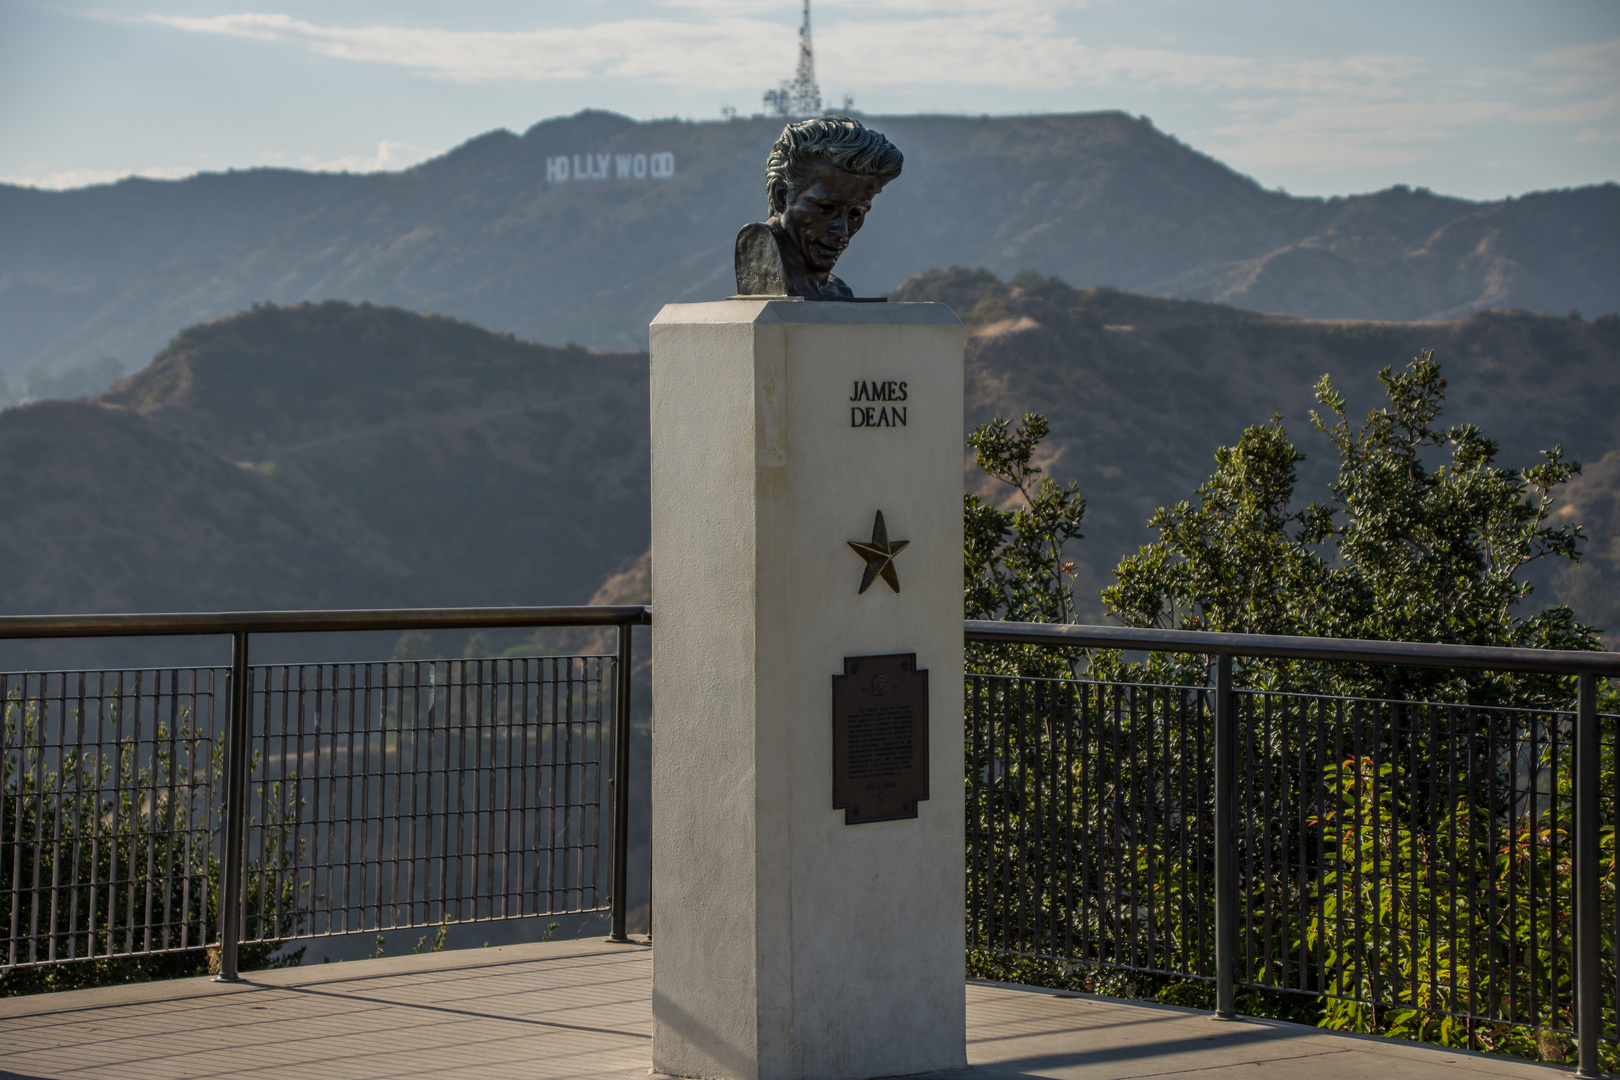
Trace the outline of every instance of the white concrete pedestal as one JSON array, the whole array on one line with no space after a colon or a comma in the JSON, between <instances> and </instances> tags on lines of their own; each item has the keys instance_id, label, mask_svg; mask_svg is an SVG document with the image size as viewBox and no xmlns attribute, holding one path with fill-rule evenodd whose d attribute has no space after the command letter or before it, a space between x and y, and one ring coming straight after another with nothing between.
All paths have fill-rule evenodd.
<instances>
[{"instance_id":1,"label":"white concrete pedestal","mask_svg":"<svg viewBox=\"0 0 1620 1080\"><path fill-rule=\"evenodd\" d=\"M735 300L665 307L651 326L653 679L654 1069L679 1076L852 1080L965 1067L962 750L962 327L945 305ZM832 680L849 656L912 652L928 674L930 795L914 818L849 825L832 800ZM893 539L910 541L894 561L901 592L879 580L858 595L865 563L846 541L869 539L879 510Z\"/></svg>"}]
</instances>

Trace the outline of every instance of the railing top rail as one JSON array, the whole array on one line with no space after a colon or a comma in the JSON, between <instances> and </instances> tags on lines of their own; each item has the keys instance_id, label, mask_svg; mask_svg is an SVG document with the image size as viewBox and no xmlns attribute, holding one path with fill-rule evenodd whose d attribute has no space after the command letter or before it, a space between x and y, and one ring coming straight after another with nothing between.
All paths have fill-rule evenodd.
<instances>
[{"instance_id":1,"label":"railing top rail","mask_svg":"<svg viewBox=\"0 0 1620 1080\"><path fill-rule=\"evenodd\" d=\"M967 641L1219 654L1381 664L1620 676L1620 653L1226 633L1125 627L965 620L964 629ZM645 605L584 605L188 613L0 616L0 639L203 635L264 633L650 625L653 610Z\"/></svg>"},{"instance_id":2,"label":"railing top rail","mask_svg":"<svg viewBox=\"0 0 1620 1080\"><path fill-rule=\"evenodd\" d=\"M1402 666L1418 666L1620 676L1620 653L1287 636L1064 624L1046 624L966 620L965 638L974 642L1071 646L1367 663Z\"/></svg>"},{"instance_id":3,"label":"railing top rail","mask_svg":"<svg viewBox=\"0 0 1620 1080\"><path fill-rule=\"evenodd\" d=\"M644 605L584 605L580 606L380 609L190 613L0 616L0 639L206 635L260 633L614 626L651 624L651 609Z\"/></svg>"}]
</instances>

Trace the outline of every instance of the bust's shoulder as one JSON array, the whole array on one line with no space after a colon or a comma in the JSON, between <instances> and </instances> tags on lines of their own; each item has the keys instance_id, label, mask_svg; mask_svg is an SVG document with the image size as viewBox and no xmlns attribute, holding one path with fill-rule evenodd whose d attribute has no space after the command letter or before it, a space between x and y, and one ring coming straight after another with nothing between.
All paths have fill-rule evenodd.
<instances>
[{"instance_id":1,"label":"bust's shoulder","mask_svg":"<svg viewBox=\"0 0 1620 1080\"><path fill-rule=\"evenodd\" d=\"M838 277L828 273L825 285L819 290L817 298L822 299L850 299L854 296L852 289Z\"/></svg>"},{"instance_id":2,"label":"bust's shoulder","mask_svg":"<svg viewBox=\"0 0 1620 1080\"><path fill-rule=\"evenodd\" d=\"M737 237L735 247L735 266L738 295L783 295L787 293L782 252L776 232L770 224L765 222L754 222L743 226Z\"/></svg>"},{"instance_id":3,"label":"bust's shoulder","mask_svg":"<svg viewBox=\"0 0 1620 1080\"><path fill-rule=\"evenodd\" d=\"M746 244L757 244L769 239L772 244L776 243L775 236L769 223L756 221L744 225L738 233L737 244L740 249Z\"/></svg>"}]
</instances>

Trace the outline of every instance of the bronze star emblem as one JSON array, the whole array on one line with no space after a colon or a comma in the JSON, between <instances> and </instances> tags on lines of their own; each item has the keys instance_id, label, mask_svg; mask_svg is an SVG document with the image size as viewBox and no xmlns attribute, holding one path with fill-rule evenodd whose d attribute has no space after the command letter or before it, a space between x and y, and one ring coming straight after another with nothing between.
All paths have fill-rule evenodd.
<instances>
[{"instance_id":1,"label":"bronze star emblem","mask_svg":"<svg viewBox=\"0 0 1620 1080\"><path fill-rule=\"evenodd\" d=\"M893 563L894 557L910 543L906 540L890 541L882 513L877 511L870 542L847 541L850 547L867 561L858 593L863 594L880 575L896 594L901 590Z\"/></svg>"}]
</instances>

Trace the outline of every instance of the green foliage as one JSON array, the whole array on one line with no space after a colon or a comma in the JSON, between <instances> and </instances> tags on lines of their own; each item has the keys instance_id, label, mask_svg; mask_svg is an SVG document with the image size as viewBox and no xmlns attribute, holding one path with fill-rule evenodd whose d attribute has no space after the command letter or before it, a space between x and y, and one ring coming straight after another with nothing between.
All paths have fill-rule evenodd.
<instances>
[{"instance_id":1,"label":"green foliage","mask_svg":"<svg viewBox=\"0 0 1620 1080\"><path fill-rule=\"evenodd\" d=\"M394 645L390 659L395 662L407 662L428 659L437 654L430 634L426 631L418 629L404 631Z\"/></svg>"},{"instance_id":2,"label":"green foliage","mask_svg":"<svg viewBox=\"0 0 1620 1080\"><path fill-rule=\"evenodd\" d=\"M928 270L906 282L903 287L903 298L909 302L943 302L960 314L967 312L984 299L1005 297L1009 290L990 270L982 268L976 269L954 266L944 270Z\"/></svg>"},{"instance_id":3,"label":"green foliage","mask_svg":"<svg viewBox=\"0 0 1620 1080\"><path fill-rule=\"evenodd\" d=\"M1400 372L1381 371L1389 403L1352 428L1342 398L1325 376L1316 387L1327 417L1313 413L1316 429L1328 438L1340 461L1329 504L1293 508L1296 463L1304 460L1278 419L1246 429L1237 446L1217 450L1217 470L1190 501L1157 510L1149 523L1160 539L1122 560L1102 598L1112 614L1127 624L1232 632L1572 649L1597 649L1597 635L1562 604L1525 616L1518 611L1532 589L1519 575L1530 564L1547 558L1579 559L1580 527L1550 524L1554 490L1580 470L1555 446L1540 464L1513 471L1496 465L1497 445L1472 425L1438 427L1446 383L1429 351ZM1255 686L1397 699L1545 705L1568 700L1567 679L1510 673L1378 668L1278 660L1240 661L1239 680ZM1099 677L1202 684L1203 657L1157 655L1142 665L1126 665L1116 655L1099 658Z\"/></svg>"},{"instance_id":4,"label":"green foliage","mask_svg":"<svg viewBox=\"0 0 1620 1080\"><path fill-rule=\"evenodd\" d=\"M1462 797L1445 806L1415 806L1414 788L1395 766L1362 756L1328 766L1323 779L1330 809L1312 822L1324 830L1326 870L1312 886L1312 917L1304 926L1306 949L1322 955L1336 976L1329 986L1321 1026L1576 1064L1573 1040L1563 1033L1574 1028L1573 816L1553 809L1574 796L1570 755L1554 761L1544 751L1536 770L1539 794L1518 805L1494 806ZM1614 741L1604 739L1600 841L1600 986L1615 982L1615 914ZM1465 1018L1468 1013L1510 1015L1530 1025ZM1620 1062L1613 1043L1600 1043L1606 1070Z\"/></svg>"},{"instance_id":5,"label":"green foliage","mask_svg":"<svg viewBox=\"0 0 1620 1080\"><path fill-rule=\"evenodd\" d=\"M449 917L446 915L441 918L441 922L429 945L429 938L425 935L421 936L413 950L413 954L421 954L426 946L430 953L436 954L442 952L446 948L450 923Z\"/></svg>"},{"instance_id":6,"label":"green foliage","mask_svg":"<svg viewBox=\"0 0 1620 1080\"><path fill-rule=\"evenodd\" d=\"M1014 427L1001 417L974 429L968 438L978 465L990 476L1011 489L1013 508L1003 509L970 493L964 499L965 557L965 618L1026 622L1073 623L1075 610L1073 588L1075 563L1066 552L1067 545L1084 538L1080 530L1086 506L1075 483L1059 485L1033 463L1035 452L1050 428L1044 415L1029 413ZM1069 660L1054 650L1003 646L970 646L969 662L976 669L1055 674L1070 673Z\"/></svg>"},{"instance_id":7,"label":"green foliage","mask_svg":"<svg viewBox=\"0 0 1620 1080\"><path fill-rule=\"evenodd\" d=\"M1068 308L1067 313L1070 320L1084 329L1093 333L1102 332L1105 328L1105 324L1102 318L1085 307L1076 305Z\"/></svg>"},{"instance_id":8,"label":"green foliage","mask_svg":"<svg viewBox=\"0 0 1620 1080\"><path fill-rule=\"evenodd\" d=\"M1498 673L1403 670L1258 659L1239 663L1239 683L1284 695L1244 698L1243 743L1240 927L1254 981L1298 987L1329 983L1326 997L1240 989L1240 1012L1555 1061L1572 1062L1571 755L1555 757L1544 726L1538 761L1500 747L1527 746L1525 726L1564 723L1520 710L1567 707L1573 692L1567 679ZM1103 598L1114 615L1129 624L1215 631L1594 649L1597 637L1563 606L1528 612L1523 569L1543 559L1577 559L1581 530L1554 517L1553 493L1580 470L1555 448L1524 470L1497 466L1497 446L1474 427L1439 425L1446 384L1429 352L1400 372L1382 370L1388 404L1354 427L1332 382L1320 381L1315 422L1340 464L1325 504L1294 505L1300 453L1277 417L1216 452L1217 469L1190 500L1154 512L1158 540L1123 560ZM983 729L967 748L970 838L977 852L969 883L975 939L1001 948L969 950L969 971L980 977L1210 1007L1209 982L1026 955L1047 946L1023 938L1026 922L1156 970L1185 970L1176 950L1213 932L1206 886L1213 855L1190 784L1212 739L1207 709L1179 710L1180 743L1156 742L1153 700L1207 685L1207 657L1155 655L1139 665L1110 652L1091 657L1085 681L969 685ZM1075 608L1062 545L1081 536L1079 492L1034 475L1045 419L1029 415L1016 430L1002 419L973 432L979 467L1015 491L1018 512L967 499L965 608L969 617L1069 622ZM1615 982L1615 752L1612 731L1604 736L1601 819L1604 986ZM1065 677L1080 657L984 648L969 656L970 672ZM1063 790L1084 858L1071 865L1042 816ZM1420 704L1429 700L1518 708L1458 710ZM1058 754L1057 739L1096 749L1089 757ZM1354 756L1333 762L1331 746L1354 738ZM1296 692L1368 699L1344 706ZM1612 713L1618 701L1605 683L1599 711Z\"/></svg>"},{"instance_id":9,"label":"green foliage","mask_svg":"<svg viewBox=\"0 0 1620 1080\"><path fill-rule=\"evenodd\" d=\"M968 313L962 321L971 326L978 326L991 324L1008 318L1008 312L1006 307L1000 299L991 297L979 301Z\"/></svg>"},{"instance_id":10,"label":"green foliage","mask_svg":"<svg viewBox=\"0 0 1620 1080\"><path fill-rule=\"evenodd\" d=\"M37 941L43 960L54 952L57 962L0 970L0 997L217 973L221 866L209 843L197 841L195 825L208 822L211 801L216 830L222 827L222 808L209 794L222 790L223 755L182 710L173 725L161 721L144 745L132 737L121 737L99 749L82 750L49 734L37 704L14 698L4 703L5 782L0 810L0 836L13 840L0 864L0 925L14 925ZM247 866L246 910L266 917L280 939L294 935L304 920L298 883L289 871L296 863L286 822L274 817L265 823L265 851ZM288 967L302 963L303 949L277 957L284 940L242 943L238 955L241 971ZM272 784L263 804L274 808L283 802Z\"/></svg>"},{"instance_id":11,"label":"green foliage","mask_svg":"<svg viewBox=\"0 0 1620 1080\"><path fill-rule=\"evenodd\" d=\"M1216 449L1217 472L1196 493L1196 503L1184 502L1155 511L1148 523L1161 539L1120 561L1115 582L1100 594L1112 614L1126 624L1239 633L1309 634L1311 611L1302 609L1298 598L1320 596L1329 567L1316 549L1331 528L1329 511L1314 504L1298 512L1288 508L1296 479L1295 465L1303 459L1275 417L1271 423L1247 428L1237 446ZM1201 655L1155 654L1137 673L1111 655L1102 657L1097 675L1117 680L1143 676L1154 681L1202 686L1208 659Z\"/></svg>"}]
</instances>

